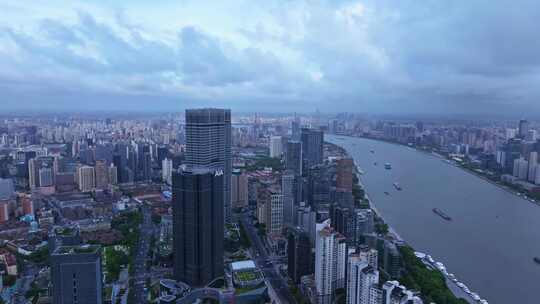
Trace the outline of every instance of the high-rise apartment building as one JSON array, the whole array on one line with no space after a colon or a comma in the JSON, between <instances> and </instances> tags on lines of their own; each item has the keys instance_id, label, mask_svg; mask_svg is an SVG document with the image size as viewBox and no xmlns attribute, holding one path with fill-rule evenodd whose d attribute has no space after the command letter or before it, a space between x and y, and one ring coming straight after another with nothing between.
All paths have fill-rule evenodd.
<instances>
[{"instance_id":1,"label":"high-rise apartment building","mask_svg":"<svg viewBox=\"0 0 540 304\"><path fill-rule=\"evenodd\" d=\"M296 188L295 181L296 177L292 171L286 171L281 178L281 183L283 199L283 221L285 225L294 225L295 220L294 217L295 209L296 203L295 205Z\"/></svg>"},{"instance_id":2,"label":"high-rise apartment building","mask_svg":"<svg viewBox=\"0 0 540 304\"><path fill-rule=\"evenodd\" d=\"M28 176L30 189L34 189L38 187L51 186L52 182L48 185L41 185L40 182L40 170L44 168L53 168L54 158L55 157L43 156L32 158L28 160ZM46 170L43 171L44 180L49 184L49 177L51 177L53 182L54 177L52 177L52 169L51 174Z\"/></svg>"},{"instance_id":3,"label":"high-rise apartment building","mask_svg":"<svg viewBox=\"0 0 540 304\"><path fill-rule=\"evenodd\" d=\"M45 166L41 168L40 168L38 172L39 172L39 181L40 187L49 187L54 185L54 176L52 168Z\"/></svg>"},{"instance_id":4,"label":"high-rise apartment building","mask_svg":"<svg viewBox=\"0 0 540 304\"><path fill-rule=\"evenodd\" d=\"M273 189L265 188L259 190L259 199L261 208L265 209L260 211L261 219L262 217L265 225L266 225L266 229L269 234L279 235L282 231L283 227L283 196L279 190Z\"/></svg>"},{"instance_id":5,"label":"high-rise apartment building","mask_svg":"<svg viewBox=\"0 0 540 304\"><path fill-rule=\"evenodd\" d=\"M305 202L301 202L298 207L295 214L296 218L296 225L300 227L308 233L311 243L315 245L316 233L316 219L317 215L315 211L310 206L306 206Z\"/></svg>"},{"instance_id":6,"label":"high-rise apartment building","mask_svg":"<svg viewBox=\"0 0 540 304\"><path fill-rule=\"evenodd\" d=\"M107 166L107 162L104 160L97 160L95 164L95 180L96 188L102 190L106 189L108 187L109 183L109 167Z\"/></svg>"},{"instance_id":7,"label":"high-rise apartment building","mask_svg":"<svg viewBox=\"0 0 540 304\"><path fill-rule=\"evenodd\" d=\"M271 136L270 139L269 143L270 157L276 158L280 158L282 154L283 150L282 137L280 136Z\"/></svg>"},{"instance_id":8,"label":"high-rise apartment building","mask_svg":"<svg viewBox=\"0 0 540 304\"><path fill-rule=\"evenodd\" d=\"M351 246L356 247L362 243L364 234L371 234L374 230L374 212L370 209L365 209L349 207L345 207L333 204L330 209L330 217L333 227L347 238L347 243Z\"/></svg>"},{"instance_id":9,"label":"high-rise apartment building","mask_svg":"<svg viewBox=\"0 0 540 304\"><path fill-rule=\"evenodd\" d=\"M94 167L88 166L82 166L78 168L77 173L77 179L79 187L80 192L89 192L95 189L95 172Z\"/></svg>"},{"instance_id":10,"label":"high-rise apartment building","mask_svg":"<svg viewBox=\"0 0 540 304\"><path fill-rule=\"evenodd\" d=\"M529 166L528 161L522 158L520 158L514 160L514 164L513 175L518 178L522 180L527 180L528 175L529 171Z\"/></svg>"},{"instance_id":11,"label":"high-rise apartment building","mask_svg":"<svg viewBox=\"0 0 540 304\"><path fill-rule=\"evenodd\" d=\"M162 162L162 181L165 182L170 185L172 184L172 180L173 164L172 160L168 158L164 158Z\"/></svg>"},{"instance_id":12,"label":"high-rise apartment building","mask_svg":"<svg viewBox=\"0 0 540 304\"><path fill-rule=\"evenodd\" d=\"M364 246L358 246L356 254L361 258L367 261L368 265L372 267L376 270L378 269L378 252L376 249L370 248L366 245L362 245Z\"/></svg>"},{"instance_id":13,"label":"high-rise apartment building","mask_svg":"<svg viewBox=\"0 0 540 304\"><path fill-rule=\"evenodd\" d=\"M238 208L247 207L248 203L248 179L247 175L242 172L242 171L238 169L233 171L231 177L231 203L233 207Z\"/></svg>"},{"instance_id":14,"label":"high-rise apartment building","mask_svg":"<svg viewBox=\"0 0 540 304\"><path fill-rule=\"evenodd\" d=\"M231 110L206 108L204 109L194 109L186 110L186 124L185 128L186 138L186 157L185 161L186 165L203 166L215 170L222 170L224 185L223 189L224 193L223 197L224 215L226 221L230 221L231 207L231 199L230 188L232 167L231 156Z\"/></svg>"},{"instance_id":15,"label":"high-rise apartment building","mask_svg":"<svg viewBox=\"0 0 540 304\"><path fill-rule=\"evenodd\" d=\"M118 168L112 164L111 164L108 169L109 181L110 184L114 185L118 184Z\"/></svg>"},{"instance_id":16,"label":"high-rise apartment building","mask_svg":"<svg viewBox=\"0 0 540 304\"><path fill-rule=\"evenodd\" d=\"M381 303L382 295L381 291L376 287L379 282L379 274L376 268L370 266L366 258L358 254L355 253L350 255L349 254L347 266L347 297L346 304L374 304Z\"/></svg>"},{"instance_id":17,"label":"high-rise apartment building","mask_svg":"<svg viewBox=\"0 0 540 304\"><path fill-rule=\"evenodd\" d=\"M526 141L531 142L536 142L538 138L537 130L531 129L530 129L527 134Z\"/></svg>"},{"instance_id":18,"label":"high-rise apartment building","mask_svg":"<svg viewBox=\"0 0 540 304\"><path fill-rule=\"evenodd\" d=\"M101 249L99 246L91 245L77 245L75 246L59 246L52 252L50 257L52 289L52 304L101 304L103 296L102 291Z\"/></svg>"},{"instance_id":19,"label":"high-rise apartment building","mask_svg":"<svg viewBox=\"0 0 540 304\"><path fill-rule=\"evenodd\" d=\"M345 238L341 234L337 232L330 226L329 221L317 225L316 231L315 254L315 281L318 303L325 304L332 303L336 289L345 287L345 281L347 249Z\"/></svg>"},{"instance_id":20,"label":"high-rise apartment building","mask_svg":"<svg viewBox=\"0 0 540 304\"><path fill-rule=\"evenodd\" d=\"M531 151L529 155L528 168L528 181L534 183L536 178L536 172L538 164L538 152L534 151L532 153Z\"/></svg>"},{"instance_id":21,"label":"high-rise apartment building","mask_svg":"<svg viewBox=\"0 0 540 304\"><path fill-rule=\"evenodd\" d=\"M224 269L223 261L224 257L223 241L224 231L223 202L224 175L222 170L213 170L208 168L184 167L177 172L173 172L173 223L174 275L175 279L193 286L204 286L217 277L222 276Z\"/></svg>"},{"instance_id":22,"label":"high-rise apartment building","mask_svg":"<svg viewBox=\"0 0 540 304\"><path fill-rule=\"evenodd\" d=\"M353 177L353 168L354 164L353 159L349 158L343 158L336 161L336 187L338 191L345 191L349 192L352 191Z\"/></svg>"},{"instance_id":23,"label":"high-rise apartment building","mask_svg":"<svg viewBox=\"0 0 540 304\"><path fill-rule=\"evenodd\" d=\"M33 159L28 160L28 186L29 184L31 190L37 188L35 187L39 187L39 176L38 178L39 173L38 170L39 170L37 161L35 158L31 158Z\"/></svg>"}]
</instances>

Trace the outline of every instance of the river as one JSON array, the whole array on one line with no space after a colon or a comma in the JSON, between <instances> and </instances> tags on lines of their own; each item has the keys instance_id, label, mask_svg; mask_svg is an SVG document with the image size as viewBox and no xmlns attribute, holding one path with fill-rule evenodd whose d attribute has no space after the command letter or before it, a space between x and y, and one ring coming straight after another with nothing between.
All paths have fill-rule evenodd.
<instances>
[{"instance_id":1,"label":"river","mask_svg":"<svg viewBox=\"0 0 540 304\"><path fill-rule=\"evenodd\" d=\"M394 228L401 237L418 251L427 253L445 264L448 270L475 292L490 303L501 304L539 304L540 298L536 289L540 286L540 266L533 262L533 256L540 256L540 207L496 186L437 157L400 145L360 138L326 135L325 140L345 148L365 173L360 178L374 204L388 224ZM451 217L453 221L446 221L432 212L432 208L439 208ZM397 181L403 190L398 192L392 185ZM392 169L387 171L384 167L385 162L391 163Z\"/></svg>"}]
</instances>

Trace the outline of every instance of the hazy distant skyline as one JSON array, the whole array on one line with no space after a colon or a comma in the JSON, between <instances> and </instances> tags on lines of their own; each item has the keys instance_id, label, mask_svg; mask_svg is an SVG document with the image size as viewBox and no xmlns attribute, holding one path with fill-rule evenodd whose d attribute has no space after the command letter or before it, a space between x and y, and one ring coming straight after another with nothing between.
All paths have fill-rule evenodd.
<instances>
[{"instance_id":1,"label":"hazy distant skyline","mask_svg":"<svg viewBox=\"0 0 540 304\"><path fill-rule=\"evenodd\" d=\"M309 112L350 112L442 114L487 114L540 115L540 41L538 37L539 1L394 1L386 0L356 1L195 1L36 1L4 1L0 5L0 103L2 111L19 110L99 110L168 111L201 106L229 107L236 111Z\"/></svg>"}]
</instances>

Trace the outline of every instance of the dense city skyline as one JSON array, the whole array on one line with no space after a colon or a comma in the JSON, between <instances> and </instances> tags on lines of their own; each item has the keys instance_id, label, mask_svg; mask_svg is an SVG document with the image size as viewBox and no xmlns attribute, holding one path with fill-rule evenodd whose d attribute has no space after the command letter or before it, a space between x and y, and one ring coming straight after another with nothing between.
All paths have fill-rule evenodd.
<instances>
[{"instance_id":1,"label":"dense city skyline","mask_svg":"<svg viewBox=\"0 0 540 304\"><path fill-rule=\"evenodd\" d=\"M539 2L534 0L508 1L276 0L261 1L133 0L97 1L75 0L4 0L0 2L0 304L202 303L231 304L537 304L540 273L540 80Z\"/></svg>"},{"instance_id":2,"label":"dense city skyline","mask_svg":"<svg viewBox=\"0 0 540 304\"><path fill-rule=\"evenodd\" d=\"M492 120L382 119L349 113L333 114L240 114L225 108L192 108L180 114L129 116L102 115L2 116L0 120L0 238L0 274L3 282L0 299L17 304L29 299L59 303L94 303L104 301L131 303L159 302L189 304L199 299L219 299L221 303L257 302L330 304L334 302L352 304L431 303L466 304L509 303L535 303L534 287L540 256L539 233L535 228L540 218L540 123L535 120ZM507 260L510 255L513 267L493 268ZM521 279L488 281L498 276Z\"/></svg>"},{"instance_id":3,"label":"dense city skyline","mask_svg":"<svg viewBox=\"0 0 540 304\"><path fill-rule=\"evenodd\" d=\"M415 1L305 1L289 2L276 0L257 4L238 1L211 5L197 1L162 1L150 5L140 1L98 3L54 1L25 3L18 1L2 1L0 27L0 60L2 104L4 110L102 110L156 110L167 111L200 106L227 107L235 111L275 111L280 107L294 112L316 107L325 112L340 112L336 107L361 112L386 113L505 114L540 113L540 93L536 85L539 78L539 44L535 38L540 11L536 1L521 1L517 7L506 1L419 3Z\"/></svg>"}]
</instances>

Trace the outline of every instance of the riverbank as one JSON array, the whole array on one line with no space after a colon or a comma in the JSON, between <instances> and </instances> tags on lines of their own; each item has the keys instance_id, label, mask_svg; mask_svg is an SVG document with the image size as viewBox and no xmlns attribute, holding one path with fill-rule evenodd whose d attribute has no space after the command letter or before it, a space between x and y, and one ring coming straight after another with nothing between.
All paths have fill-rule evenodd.
<instances>
[{"instance_id":1,"label":"riverbank","mask_svg":"<svg viewBox=\"0 0 540 304\"><path fill-rule=\"evenodd\" d=\"M338 135L347 137L368 139L409 148L427 155L447 162L448 164L458 168L491 184L498 187L503 190L539 207L540 205L540 201L536 200L529 196L524 197L525 193L521 191L508 186L499 181L495 181L489 178L488 176L481 174L473 169L464 166L457 163L452 159L435 151L430 151L419 148L415 146L410 145L394 141L380 138L365 136L360 136Z\"/></svg>"}]
</instances>

